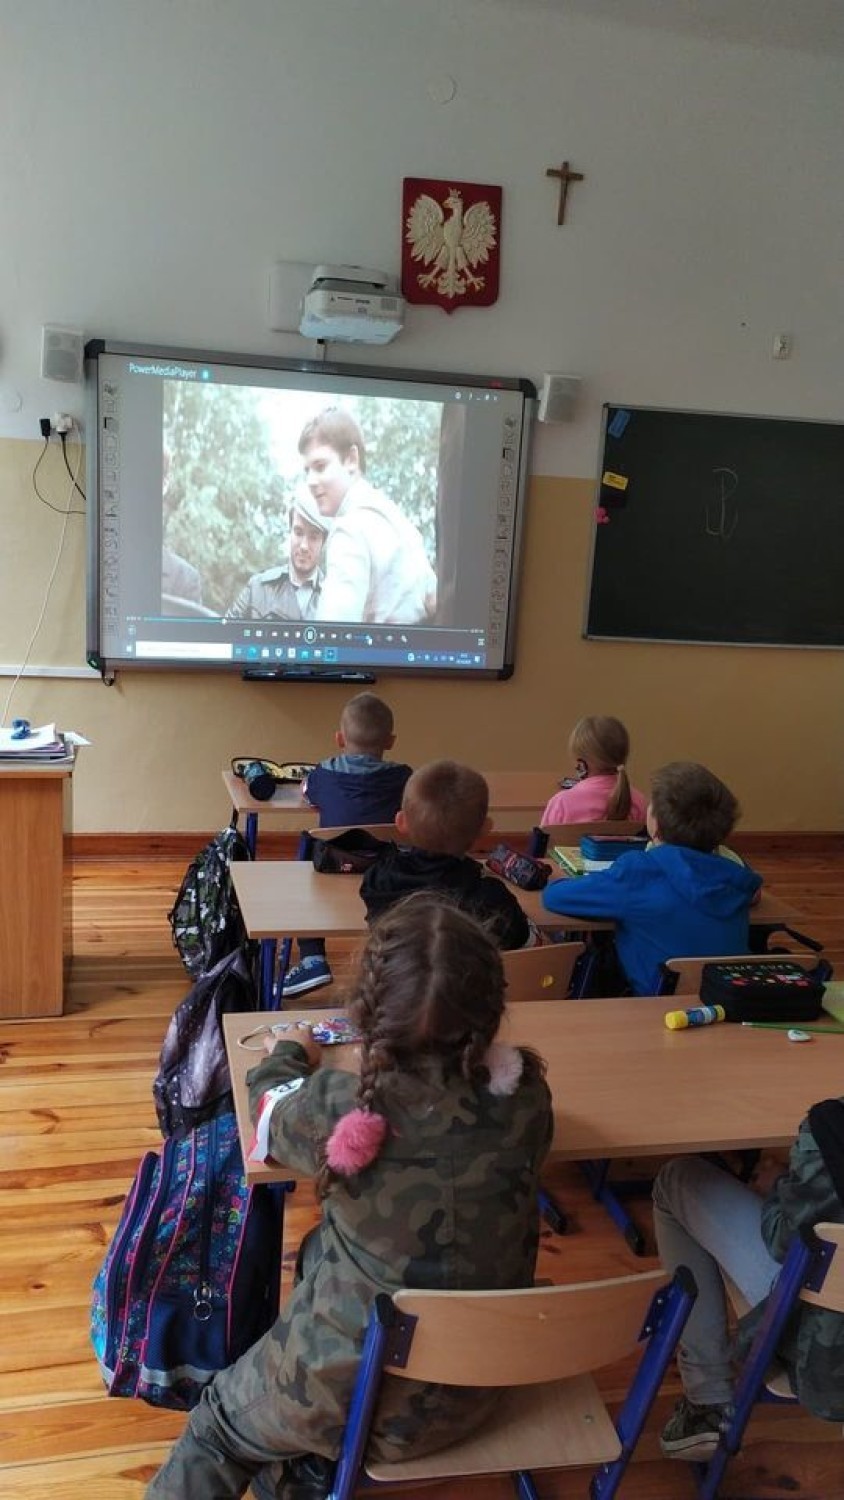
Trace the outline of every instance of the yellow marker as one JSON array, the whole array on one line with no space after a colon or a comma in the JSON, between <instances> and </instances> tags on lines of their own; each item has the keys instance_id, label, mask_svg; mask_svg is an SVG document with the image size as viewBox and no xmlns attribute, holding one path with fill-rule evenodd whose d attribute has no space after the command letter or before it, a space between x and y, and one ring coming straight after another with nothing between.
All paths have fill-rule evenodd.
<instances>
[{"instance_id":1,"label":"yellow marker","mask_svg":"<svg viewBox=\"0 0 844 1500\"><path fill-rule=\"evenodd\" d=\"M620 475L610 471L605 471L602 480L603 485L612 488L623 491L628 487L629 480L627 476Z\"/></svg>"}]
</instances>

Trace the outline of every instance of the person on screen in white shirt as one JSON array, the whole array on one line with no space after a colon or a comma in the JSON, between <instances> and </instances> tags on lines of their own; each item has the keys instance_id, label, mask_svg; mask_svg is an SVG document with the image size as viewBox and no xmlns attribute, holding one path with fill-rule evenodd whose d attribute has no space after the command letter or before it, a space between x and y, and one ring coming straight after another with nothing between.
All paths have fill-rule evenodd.
<instances>
[{"instance_id":1,"label":"person on screen in white shirt","mask_svg":"<svg viewBox=\"0 0 844 1500\"><path fill-rule=\"evenodd\" d=\"M388 497L365 479L366 457L362 432L349 413L335 407L323 410L303 428L299 441L308 487L322 516L334 519L323 556L325 579L316 611L317 620L387 624L416 624L431 618L436 607L436 577L419 530Z\"/></svg>"}]
</instances>

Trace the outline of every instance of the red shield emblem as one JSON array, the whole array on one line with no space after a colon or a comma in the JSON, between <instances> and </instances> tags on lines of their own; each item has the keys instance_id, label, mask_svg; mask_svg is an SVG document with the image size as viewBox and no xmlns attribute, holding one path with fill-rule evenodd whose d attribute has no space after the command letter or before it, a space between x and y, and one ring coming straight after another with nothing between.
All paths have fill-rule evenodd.
<instances>
[{"instance_id":1,"label":"red shield emblem","mask_svg":"<svg viewBox=\"0 0 844 1500\"><path fill-rule=\"evenodd\" d=\"M461 306L489 306L498 299L499 280L502 189L495 186L406 177L403 182L402 293L409 303L436 305L450 313Z\"/></svg>"}]
</instances>

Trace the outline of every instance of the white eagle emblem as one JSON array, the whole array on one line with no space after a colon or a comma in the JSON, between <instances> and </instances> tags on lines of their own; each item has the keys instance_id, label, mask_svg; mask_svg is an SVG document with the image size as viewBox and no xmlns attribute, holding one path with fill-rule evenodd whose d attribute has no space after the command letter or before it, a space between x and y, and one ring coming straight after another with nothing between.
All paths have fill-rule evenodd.
<instances>
[{"instance_id":1,"label":"white eagle emblem","mask_svg":"<svg viewBox=\"0 0 844 1500\"><path fill-rule=\"evenodd\" d=\"M481 200L471 205L464 214L462 194L453 187L444 200L444 208L450 212L448 218L435 198L426 193L421 194L412 205L406 221L406 234L413 259L431 267L430 271L416 275L419 286L428 289L435 285L441 296L451 299L465 295L468 290L481 291L485 278L474 274L474 269L488 261L490 252L496 245L496 220L488 201Z\"/></svg>"}]
</instances>

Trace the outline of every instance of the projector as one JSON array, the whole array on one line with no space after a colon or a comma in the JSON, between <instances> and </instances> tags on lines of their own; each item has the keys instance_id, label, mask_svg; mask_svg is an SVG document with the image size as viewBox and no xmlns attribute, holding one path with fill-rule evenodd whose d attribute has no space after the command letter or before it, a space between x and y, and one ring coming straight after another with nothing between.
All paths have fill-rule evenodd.
<instances>
[{"instance_id":1,"label":"projector","mask_svg":"<svg viewBox=\"0 0 844 1500\"><path fill-rule=\"evenodd\" d=\"M349 265L322 265L316 267L311 284L303 298L300 333L306 337L327 342L382 344L392 341L403 328L404 300L399 294L397 278L377 270Z\"/></svg>"}]
</instances>

